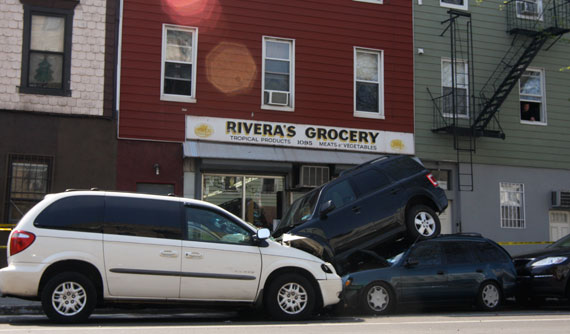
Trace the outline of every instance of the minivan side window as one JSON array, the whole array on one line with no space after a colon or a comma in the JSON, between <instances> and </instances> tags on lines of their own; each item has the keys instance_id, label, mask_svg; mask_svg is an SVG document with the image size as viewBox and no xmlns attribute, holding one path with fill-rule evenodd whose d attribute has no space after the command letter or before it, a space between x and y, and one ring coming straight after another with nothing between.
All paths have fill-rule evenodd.
<instances>
[{"instance_id":1,"label":"minivan side window","mask_svg":"<svg viewBox=\"0 0 570 334\"><path fill-rule=\"evenodd\" d=\"M419 163L413 159L408 157L403 157L401 158L395 159L387 162L382 165L381 168L383 170L391 177L395 180L399 180L416 174L426 169Z\"/></svg>"},{"instance_id":2,"label":"minivan side window","mask_svg":"<svg viewBox=\"0 0 570 334\"><path fill-rule=\"evenodd\" d=\"M238 224L216 212L205 208L193 207L186 207L186 216L187 240L193 241L210 242L237 244L251 244L251 237L250 233Z\"/></svg>"},{"instance_id":3,"label":"minivan side window","mask_svg":"<svg viewBox=\"0 0 570 334\"><path fill-rule=\"evenodd\" d=\"M324 190L324 194L322 195L322 199L321 203L325 203L330 200L332 200L336 208L339 208L352 202L357 198L348 180L344 180L340 182L335 184Z\"/></svg>"},{"instance_id":4,"label":"minivan side window","mask_svg":"<svg viewBox=\"0 0 570 334\"><path fill-rule=\"evenodd\" d=\"M169 239L182 239L181 203L174 201L107 196L105 204L105 216L104 233L110 234Z\"/></svg>"},{"instance_id":5,"label":"minivan side window","mask_svg":"<svg viewBox=\"0 0 570 334\"><path fill-rule=\"evenodd\" d=\"M73 231L101 233L103 221L104 196L73 196L60 199L53 203L41 212L36 218L33 225L40 228L45 228L67 230Z\"/></svg>"},{"instance_id":6,"label":"minivan side window","mask_svg":"<svg viewBox=\"0 0 570 334\"><path fill-rule=\"evenodd\" d=\"M386 175L381 172L374 169L369 169L357 174L353 176L352 179L358 190L360 195L365 195L372 192L383 188L390 184L390 179Z\"/></svg>"}]
</instances>

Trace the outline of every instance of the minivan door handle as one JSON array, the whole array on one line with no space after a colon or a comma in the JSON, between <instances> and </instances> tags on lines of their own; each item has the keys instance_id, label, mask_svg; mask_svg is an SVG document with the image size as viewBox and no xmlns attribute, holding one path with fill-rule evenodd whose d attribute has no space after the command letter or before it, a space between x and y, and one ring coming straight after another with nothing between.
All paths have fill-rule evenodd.
<instances>
[{"instance_id":1,"label":"minivan door handle","mask_svg":"<svg viewBox=\"0 0 570 334\"><path fill-rule=\"evenodd\" d=\"M443 271L439 271L438 270L437 275L443 275L446 273Z\"/></svg>"},{"instance_id":2,"label":"minivan door handle","mask_svg":"<svg viewBox=\"0 0 570 334\"><path fill-rule=\"evenodd\" d=\"M400 188L394 188L390 190L390 193L394 195L398 193L400 190Z\"/></svg>"},{"instance_id":3,"label":"minivan door handle","mask_svg":"<svg viewBox=\"0 0 570 334\"><path fill-rule=\"evenodd\" d=\"M482 273L485 272L481 269L477 269L476 272L478 273Z\"/></svg>"},{"instance_id":4,"label":"minivan door handle","mask_svg":"<svg viewBox=\"0 0 570 334\"><path fill-rule=\"evenodd\" d=\"M176 257L178 256L178 252L171 250L162 250L160 253L161 256L164 257Z\"/></svg>"},{"instance_id":5,"label":"minivan door handle","mask_svg":"<svg viewBox=\"0 0 570 334\"><path fill-rule=\"evenodd\" d=\"M185 252L185 257L188 258L201 258L204 256L201 253L197 252Z\"/></svg>"},{"instance_id":6,"label":"minivan door handle","mask_svg":"<svg viewBox=\"0 0 570 334\"><path fill-rule=\"evenodd\" d=\"M354 206L353 205L352 210L354 213L359 214L360 212L360 207L358 206Z\"/></svg>"}]
</instances>

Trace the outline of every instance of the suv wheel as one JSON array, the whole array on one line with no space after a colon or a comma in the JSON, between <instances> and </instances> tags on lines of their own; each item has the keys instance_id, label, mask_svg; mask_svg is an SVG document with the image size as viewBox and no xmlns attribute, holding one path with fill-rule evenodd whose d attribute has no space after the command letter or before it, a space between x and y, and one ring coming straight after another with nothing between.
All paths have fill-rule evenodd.
<instances>
[{"instance_id":1,"label":"suv wheel","mask_svg":"<svg viewBox=\"0 0 570 334\"><path fill-rule=\"evenodd\" d=\"M265 300L265 304L271 317L280 320L298 320L305 319L312 315L316 299L315 293L313 287L308 279L298 274L285 274L271 281L269 286Z\"/></svg>"},{"instance_id":2,"label":"suv wheel","mask_svg":"<svg viewBox=\"0 0 570 334\"><path fill-rule=\"evenodd\" d=\"M487 281L482 284L479 290L477 297L478 306L483 310L488 311L493 311L499 308L501 300L501 292L499 286L493 282Z\"/></svg>"},{"instance_id":3,"label":"suv wheel","mask_svg":"<svg viewBox=\"0 0 570 334\"><path fill-rule=\"evenodd\" d=\"M395 298L391 288L385 283L380 282L373 282L365 288L362 296L362 300L361 304L363 311L370 314L381 315L387 314L391 312L395 304Z\"/></svg>"},{"instance_id":4,"label":"suv wheel","mask_svg":"<svg viewBox=\"0 0 570 334\"><path fill-rule=\"evenodd\" d=\"M41 301L44 312L51 320L62 323L72 323L86 320L90 315L95 307L97 298L95 288L93 284L88 278L81 274L72 272L64 272L53 277L49 280L43 289L41 295Z\"/></svg>"},{"instance_id":5,"label":"suv wheel","mask_svg":"<svg viewBox=\"0 0 570 334\"><path fill-rule=\"evenodd\" d=\"M421 239L430 239L440 234L441 227L439 218L433 209L425 205L416 205L408 210L406 217L406 225L409 235L412 240Z\"/></svg>"}]
</instances>

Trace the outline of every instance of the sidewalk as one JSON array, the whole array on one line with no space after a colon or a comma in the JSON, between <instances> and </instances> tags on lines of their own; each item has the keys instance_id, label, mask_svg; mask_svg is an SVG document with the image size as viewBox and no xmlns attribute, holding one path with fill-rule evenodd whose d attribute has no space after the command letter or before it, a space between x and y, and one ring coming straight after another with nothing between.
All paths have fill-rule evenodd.
<instances>
[{"instance_id":1,"label":"sidewalk","mask_svg":"<svg viewBox=\"0 0 570 334\"><path fill-rule=\"evenodd\" d=\"M41 307L41 303L38 301L30 301L16 298L6 297L4 298L0 298L0 315L30 314L39 314L43 313Z\"/></svg>"}]
</instances>

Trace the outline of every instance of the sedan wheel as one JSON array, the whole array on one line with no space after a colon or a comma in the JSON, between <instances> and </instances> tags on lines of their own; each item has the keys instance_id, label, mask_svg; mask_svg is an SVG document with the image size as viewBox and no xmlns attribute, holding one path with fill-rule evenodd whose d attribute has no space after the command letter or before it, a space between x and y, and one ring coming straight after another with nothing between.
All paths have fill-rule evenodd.
<instances>
[{"instance_id":1,"label":"sedan wheel","mask_svg":"<svg viewBox=\"0 0 570 334\"><path fill-rule=\"evenodd\" d=\"M491 282L486 282L481 286L478 298L478 302L480 307L484 310L492 311L498 308L500 304L501 300L501 294L500 289L495 283Z\"/></svg>"},{"instance_id":2,"label":"sedan wheel","mask_svg":"<svg viewBox=\"0 0 570 334\"><path fill-rule=\"evenodd\" d=\"M375 282L366 287L364 291L362 305L365 312L378 315L390 313L392 309L395 301L394 296L390 287L386 284L382 282Z\"/></svg>"}]
</instances>

